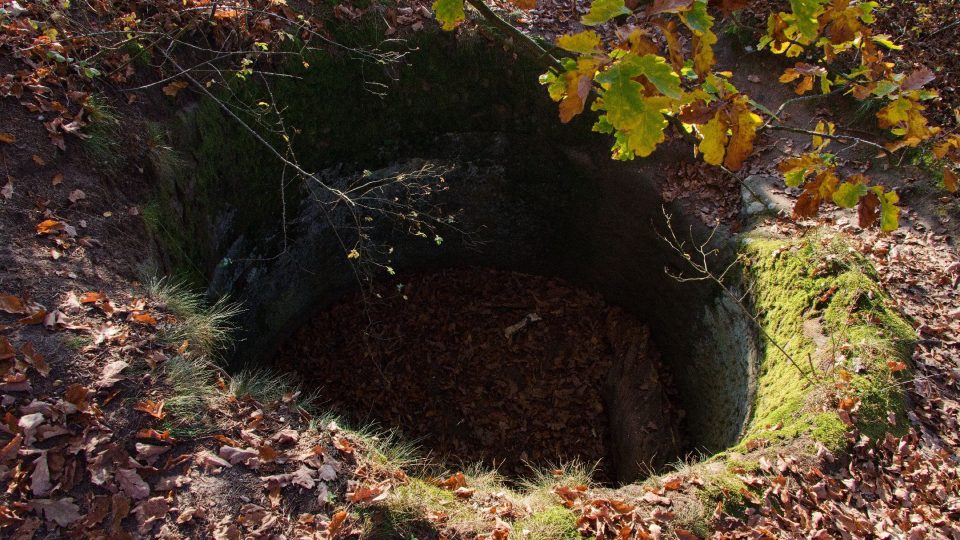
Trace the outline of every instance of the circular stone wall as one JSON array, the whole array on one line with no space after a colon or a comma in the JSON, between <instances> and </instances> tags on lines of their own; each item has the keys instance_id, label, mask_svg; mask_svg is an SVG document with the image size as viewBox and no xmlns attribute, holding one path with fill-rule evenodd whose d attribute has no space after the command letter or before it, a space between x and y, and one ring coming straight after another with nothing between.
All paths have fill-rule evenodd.
<instances>
[{"instance_id":1,"label":"circular stone wall","mask_svg":"<svg viewBox=\"0 0 960 540\"><path fill-rule=\"evenodd\" d=\"M537 66L505 60L504 52L484 43L452 41L448 36L428 38L391 86L388 101L335 87L371 76L352 64L318 58L302 80L281 81L273 90L277 105L304 127L297 152L324 185L343 189L373 183L384 186L362 211L336 200L319 182L289 183L282 198L278 188L284 172L258 143L237 130L215 105L204 103L185 113L176 137L193 168L164 179L158 207L165 220L159 239L171 259L184 259L208 281L211 296L229 295L245 304L240 342L231 361L234 367L263 364L300 326L362 287L357 275L387 280L386 265L401 277L453 267L476 266L556 277L595 293L646 323L662 361L677 386L677 406L687 412L679 428L689 448L711 453L736 443L751 415L758 342L747 314L706 282L678 283L663 271L684 272L687 264L660 239L665 227L658 187L665 165L689 157L664 147L652 158L625 163L610 160L608 142L592 133L586 121L563 126L556 121L554 108L536 84ZM436 223L442 241L414 236L409 221L384 217L396 200L427 215L457 215L454 224ZM613 477L625 482L650 473L642 464L640 442L624 435ZM703 239L710 231L677 215L675 229ZM426 194L408 190L395 179L413 177L432 189ZM372 248L358 260L347 256L358 241ZM615 400L619 407L632 408L627 385ZM724 234L715 235L722 254ZM316 107L317 103L335 103L338 107ZM335 68L338 77L323 77ZM349 110L351 119L337 116Z\"/></svg>"}]
</instances>

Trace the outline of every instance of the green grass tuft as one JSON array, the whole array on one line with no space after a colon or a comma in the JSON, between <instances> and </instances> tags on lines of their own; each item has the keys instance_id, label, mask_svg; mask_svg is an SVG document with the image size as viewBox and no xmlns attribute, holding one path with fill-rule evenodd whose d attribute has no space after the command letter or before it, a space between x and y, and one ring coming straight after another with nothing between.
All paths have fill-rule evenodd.
<instances>
[{"instance_id":1,"label":"green grass tuft","mask_svg":"<svg viewBox=\"0 0 960 540\"><path fill-rule=\"evenodd\" d=\"M204 359L195 359L182 356L176 356L163 364L162 368L167 381L173 389L173 395L167 398L165 409L172 414L181 418L194 421L198 420L205 414L210 403L216 394L215 385L215 377L210 363Z\"/></svg>"},{"instance_id":2,"label":"green grass tuft","mask_svg":"<svg viewBox=\"0 0 960 540\"><path fill-rule=\"evenodd\" d=\"M124 159L121 153L122 145L122 134L121 125L116 111L103 96L94 95L85 103L85 108L89 116L90 123L83 131L84 136L80 145L83 152L91 161L106 169L114 169L119 167Z\"/></svg>"},{"instance_id":3,"label":"green grass tuft","mask_svg":"<svg viewBox=\"0 0 960 540\"><path fill-rule=\"evenodd\" d=\"M204 357L216 358L231 346L233 333L236 329L233 321L242 311L240 305L223 298L208 306L201 295L190 290L183 282L166 279L154 279L147 284L150 295L163 303L178 319L176 323L162 331L161 338L165 343L178 344L187 341L193 354Z\"/></svg>"},{"instance_id":4,"label":"green grass tuft","mask_svg":"<svg viewBox=\"0 0 960 540\"><path fill-rule=\"evenodd\" d=\"M536 512L514 524L514 531L522 538L529 540L576 540L582 537L577 528L577 518L571 510L559 505L553 505L541 511Z\"/></svg>"},{"instance_id":5,"label":"green grass tuft","mask_svg":"<svg viewBox=\"0 0 960 540\"><path fill-rule=\"evenodd\" d=\"M146 125L148 157L156 177L162 180L174 179L179 173L187 168L187 160L175 149L169 143L170 136L161 124L149 121Z\"/></svg>"},{"instance_id":6,"label":"green grass tuft","mask_svg":"<svg viewBox=\"0 0 960 540\"><path fill-rule=\"evenodd\" d=\"M280 400L289 396L293 396L294 404L308 410L314 408L313 404L315 399L315 395L297 395L300 391L298 382L295 376L289 373L282 373L266 368L246 368L232 375L227 385L228 391L239 399L252 399L260 403L268 403Z\"/></svg>"}]
</instances>

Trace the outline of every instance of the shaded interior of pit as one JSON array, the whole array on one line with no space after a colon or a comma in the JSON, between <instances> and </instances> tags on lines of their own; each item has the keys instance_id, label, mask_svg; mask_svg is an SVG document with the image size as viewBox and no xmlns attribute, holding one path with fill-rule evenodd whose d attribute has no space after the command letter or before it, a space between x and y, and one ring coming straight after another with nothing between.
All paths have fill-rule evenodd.
<instances>
[{"instance_id":1,"label":"shaded interior of pit","mask_svg":"<svg viewBox=\"0 0 960 540\"><path fill-rule=\"evenodd\" d=\"M422 33L404 66L384 71L385 98L356 90L379 75L370 66L334 55L317 54L309 70L290 65L291 77L278 79L268 92L249 83L240 90L253 101L275 102L299 131L292 143L303 168L315 172L325 185L344 190L372 184L386 186L360 208L339 203L316 182L289 181L289 173L260 143L237 128L217 104L205 100L183 111L173 137L178 146L181 165L153 163L161 188L154 203L143 210L170 273L188 273L207 286L212 299L228 295L244 304L238 345L229 360L230 369L263 366L292 335L362 289L390 282L387 266L404 279L449 268L480 267L560 278L576 287L591 291L650 327L650 339L676 389L676 407L686 412L678 428L687 447L710 454L736 444L751 416L760 344L748 315L708 282L679 282L667 275L688 272L688 264L664 243L663 203L657 187L667 165L690 158L689 149L664 146L652 157L627 163L610 160L610 141L591 132L589 117L562 126L556 119L556 109L536 82L540 67L482 39ZM642 424L621 429L625 436L602 451L618 469L607 473L623 483L645 476ZM644 378L625 367L619 377L629 383L615 398L604 392L607 419L631 417L610 411L611 403L629 412L643 407L630 399L629 385ZM456 216L452 224L442 219L425 232L403 216L384 217L397 201L424 215ZM668 204L678 234L704 238L711 231ZM432 189L427 198L399 187L392 179L414 176ZM733 253L723 230L713 236L720 255ZM360 259L349 256L352 247L365 246Z\"/></svg>"},{"instance_id":2,"label":"shaded interior of pit","mask_svg":"<svg viewBox=\"0 0 960 540\"><path fill-rule=\"evenodd\" d=\"M373 289L350 297L315 316L282 345L272 361L275 368L299 374L306 389L317 392L320 402L360 425L370 423L398 428L406 440L415 440L436 459L454 467L480 462L514 478L570 462L598 464L596 479L612 482L619 468L645 467L654 470L675 459L683 446L679 427L684 413L673 404L674 389L668 373L663 370L646 326L623 310L607 305L599 295L579 290L558 279L488 269L464 268L445 270L377 284ZM617 467L621 460L632 460L628 467Z\"/></svg>"}]
</instances>

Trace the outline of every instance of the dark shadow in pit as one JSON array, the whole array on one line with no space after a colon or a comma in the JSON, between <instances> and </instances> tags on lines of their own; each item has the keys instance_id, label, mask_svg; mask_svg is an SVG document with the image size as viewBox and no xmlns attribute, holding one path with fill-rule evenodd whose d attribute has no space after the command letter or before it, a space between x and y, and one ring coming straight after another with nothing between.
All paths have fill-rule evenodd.
<instances>
[{"instance_id":1,"label":"dark shadow in pit","mask_svg":"<svg viewBox=\"0 0 960 540\"><path fill-rule=\"evenodd\" d=\"M481 268L449 268L437 272L376 281L370 290L355 294L307 320L270 360L276 369L297 374L305 387L317 390L321 408L337 412L354 425L374 424L399 428L406 439L415 439L438 462L454 467L479 463L512 479L578 462L592 467L595 482L614 482L617 462L634 461L654 471L676 458L685 447L679 429L683 412L674 406L676 392L643 323L621 309L606 304L601 297L555 278Z\"/></svg>"},{"instance_id":2,"label":"dark shadow in pit","mask_svg":"<svg viewBox=\"0 0 960 540\"><path fill-rule=\"evenodd\" d=\"M365 161L349 167L318 159L315 168L328 185L345 186L368 178L385 178L421 170L426 163L446 172L431 179L448 187L428 200L445 212L460 211L455 230L441 226L442 244L412 235L408 223L372 216L362 233L393 252L380 261L391 266L400 276L452 267L479 266L559 277L593 291L646 322L679 391L679 405L687 411L682 430L692 449L713 452L735 444L749 418L758 345L749 318L714 288L702 282L678 283L663 271L685 272L684 264L658 236L665 228L657 186L666 166L689 157L665 146L649 159L623 163L610 160L608 141L591 132L588 120L561 127L554 109L536 83L537 67L513 61L495 47L434 37L410 62L388 103L377 108L359 98L340 94L337 108L355 108L367 130L404 134L393 129L406 110L410 120L409 146L390 151L377 169ZM199 173L170 190L182 211L184 231L206 225L203 255L212 295L230 294L244 303L243 344L237 348L234 365L261 363L306 320L360 287L353 261L346 256L358 238L355 207L328 204L331 196L310 183L295 193L296 207L289 207L285 236L277 222L282 210L275 197L246 195L255 177L238 175L237 171L264 169L267 154L206 149L199 143L217 125L215 109L201 107L199 113L185 116L183 143L193 146ZM620 404L611 420L615 477L623 483L650 473L637 459L638 427L629 422L633 379L627 368L611 402ZM325 125L327 130L350 132L353 126L333 123L325 107L293 107L302 96L290 101L300 123ZM420 112L403 106L425 100L444 113L425 125ZM678 233L690 230L697 239L709 234L702 225L677 217ZM264 194L273 189L281 171L275 166L258 184ZM460 59L458 77L441 78L436 71ZM322 82L302 86L301 93L323 93ZM489 82L490 72L505 77L499 85ZM471 101L471 88L484 95Z\"/></svg>"}]
</instances>

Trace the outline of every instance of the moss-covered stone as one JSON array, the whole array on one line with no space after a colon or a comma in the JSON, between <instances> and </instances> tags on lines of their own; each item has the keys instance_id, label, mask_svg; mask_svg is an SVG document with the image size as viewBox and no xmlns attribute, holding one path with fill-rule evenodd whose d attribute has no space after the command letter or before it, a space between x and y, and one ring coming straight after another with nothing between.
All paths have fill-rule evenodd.
<instances>
[{"instance_id":1,"label":"moss-covered stone","mask_svg":"<svg viewBox=\"0 0 960 540\"><path fill-rule=\"evenodd\" d=\"M741 446L752 439L785 440L808 434L832 450L839 450L846 444L845 427L827 398L838 377L848 379L850 396L859 399L858 426L863 433L876 439L888 431L898 433L905 429L903 393L897 383L906 375L906 370L893 371L907 361L915 335L909 325L896 313L868 261L855 253L837 236L813 235L807 239L787 241L754 235L744 242L743 252L748 262L744 276L752 285L755 310L768 338L758 380L757 400L749 430ZM897 419L896 426L888 425L888 415L891 411Z\"/></svg>"},{"instance_id":2,"label":"moss-covered stone","mask_svg":"<svg viewBox=\"0 0 960 540\"><path fill-rule=\"evenodd\" d=\"M816 415L814 418L814 424L812 434L813 438L823 444L830 451L836 453L841 451L846 446L847 442L846 435L847 429L837 413L833 411L827 411Z\"/></svg>"},{"instance_id":3,"label":"moss-covered stone","mask_svg":"<svg viewBox=\"0 0 960 540\"><path fill-rule=\"evenodd\" d=\"M699 494L705 508L715 508L719 502L722 507L723 511L729 515L742 516L745 510L747 501L745 494L748 489L747 485L736 475L728 472L720 472L706 477L703 487Z\"/></svg>"}]
</instances>

